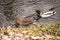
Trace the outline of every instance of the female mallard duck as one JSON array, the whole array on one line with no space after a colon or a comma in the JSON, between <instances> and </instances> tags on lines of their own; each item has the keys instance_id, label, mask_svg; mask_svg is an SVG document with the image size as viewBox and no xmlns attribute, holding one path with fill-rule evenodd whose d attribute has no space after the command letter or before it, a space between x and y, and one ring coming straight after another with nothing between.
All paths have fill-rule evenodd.
<instances>
[{"instance_id":1,"label":"female mallard duck","mask_svg":"<svg viewBox=\"0 0 60 40\"><path fill-rule=\"evenodd\" d=\"M18 27L20 25L27 26L31 24L33 24L33 19L28 19L30 18L26 19L19 19L17 16L14 21L15 22L15 26Z\"/></svg>"},{"instance_id":2,"label":"female mallard duck","mask_svg":"<svg viewBox=\"0 0 60 40\"><path fill-rule=\"evenodd\" d=\"M36 16L37 16L36 20L40 19L41 18L46 18L51 16L55 14L57 12L51 11L49 11L44 13L39 10L36 10Z\"/></svg>"}]
</instances>

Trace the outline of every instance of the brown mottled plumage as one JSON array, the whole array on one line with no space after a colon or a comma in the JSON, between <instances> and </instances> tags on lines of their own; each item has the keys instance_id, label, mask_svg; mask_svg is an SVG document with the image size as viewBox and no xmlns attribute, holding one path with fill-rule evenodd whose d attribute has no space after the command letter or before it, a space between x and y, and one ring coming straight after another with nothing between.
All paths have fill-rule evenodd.
<instances>
[{"instance_id":1,"label":"brown mottled plumage","mask_svg":"<svg viewBox=\"0 0 60 40\"><path fill-rule=\"evenodd\" d=\"M17 24L27 26L25 25L29 25L33 23L33 20L29 19L30 18L24 19L15 18L14 22Z\"/></svg>"}]
</instances>

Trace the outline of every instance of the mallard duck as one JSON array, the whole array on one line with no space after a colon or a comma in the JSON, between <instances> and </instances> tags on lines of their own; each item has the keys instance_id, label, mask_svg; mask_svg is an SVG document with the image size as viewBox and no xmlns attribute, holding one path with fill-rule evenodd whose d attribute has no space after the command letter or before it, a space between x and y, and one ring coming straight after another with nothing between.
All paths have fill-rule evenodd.
<instances>
[{"instance_id":1,"label":"mallard duck","mask_svg":"<svg viewBox=\"0 0 60 40\"><path fill-rule=\"evenodd\" d=\"M35 14L37 15L33 18L37 21L41 18L45 18L50 17L55 14L57 13L54 11L49 11L44 13L39 10L35 10L37 11L33 14Z\"/></svg>"},{"instance_id":2,"label":"mallard duck","mask_svg":"<svg viewBox=\"0 0 60 40\"><path fill-rule=\"evenodd\" d=\"M17 23L14 25L22 25L26 26L32 24L33 22L33 20L29 19L23 19L15 18L14 22Z\"/></svg>"},{"instance_id":3,"label":"mallard duck","mask_svg":"<svg viewBox=\"0 0 60 40\"><path fill-rule=\"evenodd\" d=\"M37 9L35 14L37 15L37 18L44 18L49 17L57 13L54 11L49 11L44 13L39 10L38 11Z\"/></svg>"}]
</instances>

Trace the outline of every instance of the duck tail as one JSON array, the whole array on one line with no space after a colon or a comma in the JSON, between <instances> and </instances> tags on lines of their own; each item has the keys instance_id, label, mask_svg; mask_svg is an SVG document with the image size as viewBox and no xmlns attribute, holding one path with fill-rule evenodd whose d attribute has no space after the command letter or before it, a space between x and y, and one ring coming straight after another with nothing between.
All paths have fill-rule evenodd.
<instances>
[{"instance_id":1,"label":"duck tail","mask_svg":"<svg viewBox=\"0 0 60 40\"><path fill-rule=\"evenodd\" d=\"M60 6L55 6L57 7L50 8L49 11L51 11L55 9L56 8L60 7Z\"/></svg>"},{"instance_id":2,"label":"duck tail","mask_svg":"<svg viewBox=\"0 0 60 40\"><path fill-rule=\"evenodd\" d=\"M54 7L50 9L48 10L51 11L55 9L55 7Z\"/></svg>"}]
</instances>

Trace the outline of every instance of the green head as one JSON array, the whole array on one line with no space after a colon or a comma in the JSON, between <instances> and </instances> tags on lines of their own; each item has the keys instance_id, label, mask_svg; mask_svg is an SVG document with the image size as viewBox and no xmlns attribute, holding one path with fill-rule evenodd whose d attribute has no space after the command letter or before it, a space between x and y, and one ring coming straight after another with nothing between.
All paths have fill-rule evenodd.
<instances>
[{"instance_id":1,"label":"green head","mask_svg":"<svg viewBox=\"0 0 60 40\"><path fill-rule=\"evenodd\" d=\"M36 10L36 13L39 14L42 12L40 10Z\"/></svg>"}]
</instances>

